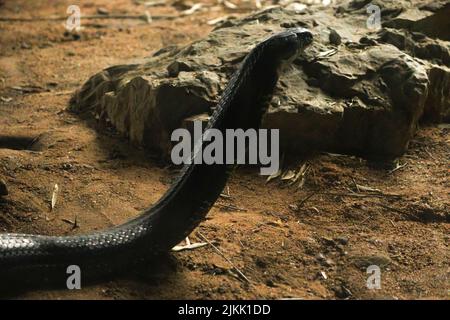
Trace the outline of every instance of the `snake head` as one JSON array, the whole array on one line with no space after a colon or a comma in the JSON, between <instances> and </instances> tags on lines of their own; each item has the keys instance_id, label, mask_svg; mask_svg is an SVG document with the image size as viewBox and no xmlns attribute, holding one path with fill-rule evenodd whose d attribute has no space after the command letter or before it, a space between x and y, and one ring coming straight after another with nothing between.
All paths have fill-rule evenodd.
<instances>
[{"instance_id":1,"label":"snake head","mask_svg":"<svg viewBox=\"0 0 450 320\"><path fill-rule=\"evenodd\" d=\"M272 57L276 57L280 63L286 62L290 62L296 58L299 54L301 52L313 42L313 35L309 30L304 28L299 27L297 28L291 28L276 34L265 41L266 50L271 51Z\"/></svg>"}]
</instances>

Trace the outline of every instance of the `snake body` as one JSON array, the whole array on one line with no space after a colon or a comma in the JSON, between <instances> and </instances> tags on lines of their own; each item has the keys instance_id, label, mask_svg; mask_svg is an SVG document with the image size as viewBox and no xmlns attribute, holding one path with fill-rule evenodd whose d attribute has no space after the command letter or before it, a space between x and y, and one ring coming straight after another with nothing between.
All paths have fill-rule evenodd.
<instances>
[{"instance_id":1,"label":"snake body","mask_svg":"<svg viewBox=\"0 0 450 320\"><path fill-rule=\"evenodd\" d=\"M5 280L13 286L19 282L30 283L55 282L65 286L67 277L67 267L71 265L79 266L83 277L97 278L104 274L123 268L135 261L168 251L192 232L204 218L224 188L231 169L230 165L222 164L197 164L193 162L184 166L180 175L157 203L145 210L137 217L123 224L107 230L84 235L66 236L52 236L21 234L0 234L0 287ZM230 79L205 129L218 129L224 133L226 129L241 129L258 128L273 92L280 72L281 66L290 61L302 50L312 42L312 35L308 30L301 28L293 28L274 35L258 44L246 57L239 68Z\"/></svg>"}]
</instances>

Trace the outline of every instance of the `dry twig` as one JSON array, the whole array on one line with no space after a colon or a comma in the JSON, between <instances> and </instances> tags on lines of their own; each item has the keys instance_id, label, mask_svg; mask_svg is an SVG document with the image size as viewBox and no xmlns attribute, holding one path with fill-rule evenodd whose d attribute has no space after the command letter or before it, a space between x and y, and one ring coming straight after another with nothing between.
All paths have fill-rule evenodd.
<instances>
[{"instance_id":1,"label":"dry twig","mask_svg":"<svg viewBox=\"0 0 450 320\"><path fill-rule=\"evenodd\" d=\"M215 250L221 257L227 261L235 271L236 272L237 272L241 279L242 279L248 283L251 284L250 280L240 271L240 269L235 266L230 259L227 258L215 245L204 236L201 232L197 232L197 234Z\"/></svg>"}]
</instances>

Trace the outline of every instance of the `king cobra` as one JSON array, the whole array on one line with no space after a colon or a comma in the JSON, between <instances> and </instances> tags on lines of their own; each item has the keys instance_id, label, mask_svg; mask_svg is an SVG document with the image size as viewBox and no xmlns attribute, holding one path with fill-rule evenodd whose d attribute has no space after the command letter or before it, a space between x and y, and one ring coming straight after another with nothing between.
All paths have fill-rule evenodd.
<instances>
[{"instance_id":1,"label":"king cobra","mask_svg":"<svg viewBox=\"0 0 450 320\"><path fill-rule=\"evenodd\" d=\"M224 188L233 166L225 164L196 164L193 160L182 168L181 173L164 195L152 206L130 221L106 230L83 235L67 236L52 236L4 233L0 235L0 286L4 287L5 281L10 285L52 282L66 285L68 266L75 265L79 267L83 277L96 278L125 268L133 262L140 261L168 251L191 233L202 221ZM303 28L291 28L278 33L259 43L245 58L239 68L230 79L205 129L217 129L224 133L226 129L257 129L268 106L283 66L293 61L303 49L312 43L313 37L311 32ZM196 147L191 159L199 152ZM200 141L200 145L207 143Z\"/></svg>"}]
</instances>

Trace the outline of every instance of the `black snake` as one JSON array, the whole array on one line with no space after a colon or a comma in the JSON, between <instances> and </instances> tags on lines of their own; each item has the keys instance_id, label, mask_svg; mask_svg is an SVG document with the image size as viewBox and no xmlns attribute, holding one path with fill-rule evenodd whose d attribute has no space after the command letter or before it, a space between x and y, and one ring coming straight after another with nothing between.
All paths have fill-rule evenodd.
<instances>
[{"instance_id":1,"label":"black snake","mask_svg":"<svg viewBox=\"0 0 450 320\"><path fill-rule=\"evenodd\" d=\"M23 234L0 234L0 287L5 281L13 286L17 283L34 283L55 282L65 285L67 276L66 270L69 265L80 266L83 278L88 277L96 278L106 273L125 267L132 261L138 261L152 255L168 251L191 233L203 219L219 196L225 185L232 166L223 164L194 164L184 165L180 175L158 202L144 211L136 218L128 222L104 231L84 235L68 236L50 236ZM246 57L240 67L233 75L225 89L205 129L214 128L220 130L241 128L245 130L251 128L258 128L278 80L281 66L291 61L306 47L312 42L313 36L308 30L301 28L293 28L274 35L258 44Z\"/></svg>"}]
</instances>

